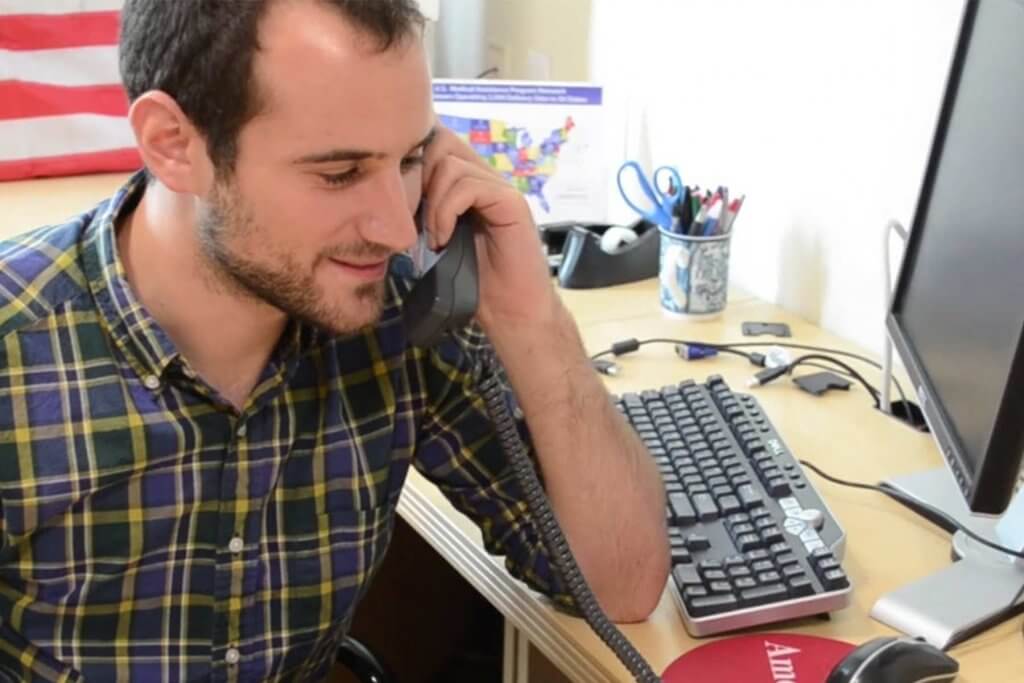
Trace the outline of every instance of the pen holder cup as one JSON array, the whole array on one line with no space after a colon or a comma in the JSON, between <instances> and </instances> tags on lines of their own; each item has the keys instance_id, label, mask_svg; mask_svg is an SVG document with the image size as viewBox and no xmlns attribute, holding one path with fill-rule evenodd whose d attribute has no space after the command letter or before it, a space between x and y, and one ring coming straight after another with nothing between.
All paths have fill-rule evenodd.
<instances>
[{"instance_id":1,"label":"pen holder cup","mask_svg":"<svg viewBox=\"0 0 1024 683\"><path fill-rule=\"evenodd\" d=\"M668 316L689 319L709 319L719 316L726 306L729 275L729 262L731 234L704 237L688 236L661 229L659 265L659 296L662 309Z\"/></svg>"}]
</instances>

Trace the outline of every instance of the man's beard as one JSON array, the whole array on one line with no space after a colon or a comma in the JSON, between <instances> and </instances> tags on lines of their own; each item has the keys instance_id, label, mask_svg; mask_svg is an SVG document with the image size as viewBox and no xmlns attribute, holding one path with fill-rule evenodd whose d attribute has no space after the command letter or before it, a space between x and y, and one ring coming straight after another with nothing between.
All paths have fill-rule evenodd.
<instances>
[{"instance_id":1,"label":"man's beard","mask_svg":"<svg viewBox=\"0 0 1024 683\"><path fill-rule=\"evenodd\" d=\"M379 320L383 306L385 287L384 281L358 285L349 295L341 291L330 297L317 282L315 276L316 268L329 259L368 258L383 260L392 255L390 249L366 241L329 249L318 254L311 270L305 271L290 254L273 252L271 247L266 249L266 262L258 262L240 254L229 246L230 242L254 241L266 238L267 232L259 227L242 205L236 190L226 183L218 182L212 199L199 217L199 245L216 280L239 294L265 302L297 320L308 323L337 335L349 335Z\"/></svg>"}]
</instances>

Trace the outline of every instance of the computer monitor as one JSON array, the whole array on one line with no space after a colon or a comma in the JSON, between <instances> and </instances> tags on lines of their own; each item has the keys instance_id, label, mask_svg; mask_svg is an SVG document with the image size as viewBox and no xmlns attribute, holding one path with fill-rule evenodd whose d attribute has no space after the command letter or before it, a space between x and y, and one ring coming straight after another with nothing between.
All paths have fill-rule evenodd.
<instances>
[{"instance_id":1,"label":"computer monitor","mask_svg":"<svg viewBox=\"0 0 1024 683\"><path fill-rule=\"evenodd\" d=\"M923 411L949 469L886 482L941 509L998 543L997 527L971 513L1002 514L1013 496L1024 450L1024 188L1024 0L969 0L966 5L941 111L900 274L887 321L888 332L912 380ZM1024 569L1005 553L995 553L962 537L955 544L962 559L939 578L931 577L901 591L903 601L882 600L873 613L885 622L944 647L987 626L1019 598L1024 584ZM950 609L909 614L914 602L936 603L938 595L949 596ZM998 578L983 568L993 563ZM984 604L987 614L976 614Z\"/></svg>"}]
</instances>

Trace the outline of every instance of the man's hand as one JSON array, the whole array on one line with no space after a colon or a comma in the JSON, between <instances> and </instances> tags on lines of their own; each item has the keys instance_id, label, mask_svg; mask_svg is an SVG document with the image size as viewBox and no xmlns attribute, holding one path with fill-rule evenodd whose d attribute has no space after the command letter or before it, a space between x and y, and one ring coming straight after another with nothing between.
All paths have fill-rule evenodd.
<instances>
[{"instance_id":1,"label":"man's hand","mask_svg":"<svg viewBox=\"0 0 1024 683\"><path fill-rule=\"evenodd\" d=\"M483 219L487 229L476 236L480 273L480 304L477 317L485 331L492 339L528 324L548 324L559 312L560 304L551 282L538 233L527 202L519 191L508 183L454 133L439 124L437 136L426 152L425 170L426 224L430 232L430 246L434 249L448 242L458 216L472 209Z\"/></svg>"},{"instance_id":2,"label":"man's hand","mask_svg":"<svg viewBox=\"0 0 1024 683\"><path fill-rule=\"evenodd\" d=\"M548 495L580 567L603 608L613 620L634 621L645 619L657 604L666 583L669 565L664 490L654 462L637 436L615 408L587 356L574 321L554 289L527 201L454 134L442 127L426 154L427 224L432 233L432 247L447 243L459 214L474 209L488 226L476 237L481 276L481 302L477 317L502 361L529 426Z\"/></svg>"}]
</instances>

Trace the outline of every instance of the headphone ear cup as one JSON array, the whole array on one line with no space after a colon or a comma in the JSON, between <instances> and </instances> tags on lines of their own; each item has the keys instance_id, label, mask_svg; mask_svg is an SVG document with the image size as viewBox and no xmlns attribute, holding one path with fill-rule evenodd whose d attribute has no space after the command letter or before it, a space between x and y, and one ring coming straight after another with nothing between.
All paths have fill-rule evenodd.
<instances>
[{"instance_id":1,"label":"headphone ear cup","mask_svg":"<svg viewBox=\"0 0 1024 683\"><path fill-rule=\"evenodd\" d=\"M615 254L621 251L627 246L638 239L637 233L633 230L629 228L620 226L611 226L605 230L600 239L600 248L606 253L611 254Z\"/></svg>"}]
</instances>

